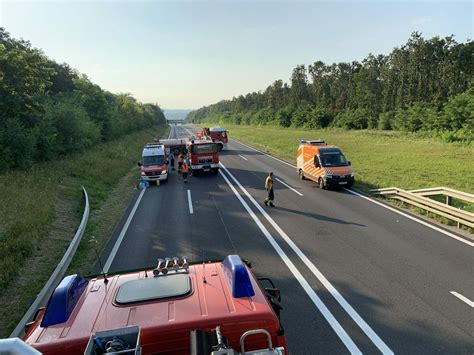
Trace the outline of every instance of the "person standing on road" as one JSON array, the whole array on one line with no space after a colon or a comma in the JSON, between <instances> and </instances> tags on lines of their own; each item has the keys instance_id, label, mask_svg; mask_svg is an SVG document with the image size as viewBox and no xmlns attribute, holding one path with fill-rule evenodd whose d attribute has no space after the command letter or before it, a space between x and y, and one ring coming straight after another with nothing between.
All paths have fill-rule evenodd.
<instances>
[{"instance_id":1,"label":"person standing on road","mask_svg":"<svg viewBox=\"0 0 474 355\"><path fill-rule=\"evenodd\" d=\"M189 167L187 163L188 162L183 162L182 166L181 170L182 168L182 176L185 184L186 182L187 184L187 179L189 172Z\"/></svg>"},{"instance_id":2,"label":"person standing on road","mask_svg":"<svg viewBox=\"0 0 474 355\"><path fill-rule=\"evenodd\" d=\"M181 173L182 169L183 161L183 155L181 151L178 156L178 173Z\"/></svg>"},{"instance_id":3,"label":"person standing on road","mask_svg":"<svg viewBox=\"0 0 474 355\"><path fill-rule=\"evenodd\" d=\"M170 153L170 158L169 160L172 170L175 170L175 165L174 154L172 153Z\"/></svg>"},{"instance_id":4,"label":"person standing on road","mask_svg":"<svg viewBox=\"0 0 474 355\"><path fill-rule=\"evenodd\" d=\"M265 188L267 191L267 197L264 201L264 203L266 206L271 205L269 206L274 207L273 200L274 200L273 181L273 172L270 172L265 182Z\"/></svg>"}]
</instances>

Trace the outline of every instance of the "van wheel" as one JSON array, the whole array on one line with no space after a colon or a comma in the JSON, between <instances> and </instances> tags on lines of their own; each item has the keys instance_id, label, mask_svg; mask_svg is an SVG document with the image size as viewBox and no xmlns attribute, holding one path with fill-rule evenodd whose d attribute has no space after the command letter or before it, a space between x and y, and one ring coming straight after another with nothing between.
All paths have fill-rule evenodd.
<instances>
[{"instance_id":1,"label":"van wheel","mask_svg":"<svg viewBox=\"0 0 474 355\"><path fill-rule=\"evenodd\" d=\"M318 183L318 184L321 190L322 189L326 189L326 186L323 179L321 178L319 178Z\"/></svg>"},{"instance_id":2,"label":"van wheel","mask_svg":"<svg viewBox=\"0 0 474 355\"><path fill-rule=\"evenodd\" d=\"M218 144L218 151L222 151L223 149L223 145L222 144Z\"/></svg>"},{"instance_id":3,"label":"van wheel","mask_svg":"<svg viewBox=\"0 0 474 355\"><path fill-rule=\"evenodd\" d=\"M305 180L306 179L304 175L304 173L302 169L300 169L298 173L299 174L299 178L302 180Z\"/></svg>"}]
</instances>

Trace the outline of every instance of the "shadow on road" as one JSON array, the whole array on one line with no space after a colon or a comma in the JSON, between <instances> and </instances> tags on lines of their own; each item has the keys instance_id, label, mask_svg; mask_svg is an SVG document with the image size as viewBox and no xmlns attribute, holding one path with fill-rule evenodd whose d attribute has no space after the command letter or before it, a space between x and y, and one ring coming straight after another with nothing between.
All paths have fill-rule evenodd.
<instances>
[{"instance_id":1,"label":"shadow on road","mask_svg":"<svg viewBox=\"0 0 474 355\"><path fill-rule=\"evenodd\" d=\"M362 227L366 227L366 225L352 222L350 222L335 218L323 215L311 213L303 211L290 209L288 208L280 207L277 205L274 209L286 212L298 214L306 217L318 220L347 225L353 225Z\"/></svg>"}]
</instances>

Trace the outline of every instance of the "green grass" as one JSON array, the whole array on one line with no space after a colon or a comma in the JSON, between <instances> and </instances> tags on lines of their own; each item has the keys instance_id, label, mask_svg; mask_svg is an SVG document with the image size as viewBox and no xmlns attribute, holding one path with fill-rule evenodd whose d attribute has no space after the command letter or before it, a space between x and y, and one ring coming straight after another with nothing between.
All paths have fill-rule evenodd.
<instances>
[{"instance_id":1,"label":"green grass","mask_svg":"<svg viewBox=\"0 0 474 355\"><path fill-rule=\"evenodd\" d=\"M91 209L90 224L86 232L85 239L92 232L104 232L100 239L104 241L110 236L109 230L101 228L94 230L94 226L101 226L101 213L107 216L106 222L113 226L120 217L133 192L133 186L139 179L136 163L139 159L143 145L157 136L166 136L168 127L155 127L155 128L133 133L113 141L95 146L92 150L56 161L37 165L27 170L19 170L0 175L0 265L0 337L8 336L18 322L34 297L42 287L59 261L73 236L82 216L84 206L81 185L85 186L89 195ZM91 252L80 243L79 262L76 257L73 264L79 272L85 269L84 260L89 260L85 253Z\"/></svg>"},{"instance_id":2,"label":"green grass","mask_svg":"<svg viewBox=\"0 0 474 355\"><path fill-rule=\"evenodd\" d=\"M339 146L347 158L351 161L356 177L356 188L366 192L373 188L398 187L406 190L433 187L447 187L474 194L474 147L457 145L434 139L423 139L400 132L388 131L352 131L331 129L317 130L307 130L266 126L242 126L225 124L231 138L235 138L294 163L297 148L301 138L308 139L322 138L329 144ZM464 204L463 208L474 212L474 205Z\"/></svg>"}]
</instances>

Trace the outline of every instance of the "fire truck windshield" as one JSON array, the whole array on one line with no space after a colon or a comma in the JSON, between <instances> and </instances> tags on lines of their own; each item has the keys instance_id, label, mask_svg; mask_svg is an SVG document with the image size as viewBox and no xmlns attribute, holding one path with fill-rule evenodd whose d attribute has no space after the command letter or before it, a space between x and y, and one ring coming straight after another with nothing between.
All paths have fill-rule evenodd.
<instances>
[{"instance_id":1,"label":"fire truck windshield","mask_svg":"<svg viewBox=\"0 0 474 355\"><path fill-rule=\"evenodd\" d=\"M212 143L210 144L196 144L192 145L191 149L191 153L194 154L209 154L216 153L218 149L216 144Z\"/></svg>"},{"instance_id":2,"label":"fire truck windshield","mask_svg":"<svg viewBox=\"0 0 474 355\"><path fill-rule=\"evenodd\" d=\"M143 159L143 164L144 166L157 165L163 165L165 162L165 157L162 155L158 155L154 156L144 156Z\"/></svg>"}]
</instances>

